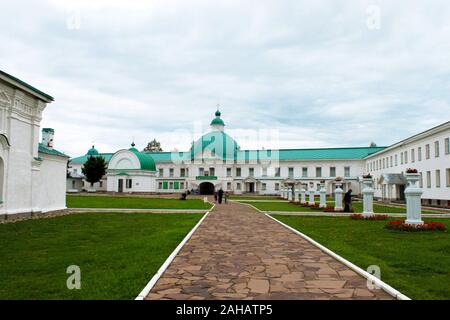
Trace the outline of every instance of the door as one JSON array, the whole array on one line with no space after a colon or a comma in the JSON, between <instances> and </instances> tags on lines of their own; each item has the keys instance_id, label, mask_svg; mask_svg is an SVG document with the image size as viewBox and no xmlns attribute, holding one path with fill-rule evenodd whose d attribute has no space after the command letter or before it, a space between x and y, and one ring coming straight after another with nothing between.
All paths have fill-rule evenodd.
<instances>
[{"instance_id":1,"label":"door","mask_svg":"<svg viewBox=\"0 0 450 320\"><path fill-rule=\"evenodd\" d=\"M404 194L405 189L405 185L399 185L399 200L405 200L405 192Z\"/></svg>"},{"instance_id":2,"label":"door","mask_svg":"<svg viewBox=\"0 0 450 320\"><path fill-rule=\"evenodd\" d=\"M255 183L249 183L249 191L250 193L254 193L255 191Z\"/></svg>"},{"instance_id":3,"label":"door","mask_svg":"<svg viewBox=\"0 0 450 320\"><path fill-rule=\"evenodd\" d=\"M123 192L123 179L119 179L118 182L118 192L121 193Z\"/></svg>"}]
</instances>

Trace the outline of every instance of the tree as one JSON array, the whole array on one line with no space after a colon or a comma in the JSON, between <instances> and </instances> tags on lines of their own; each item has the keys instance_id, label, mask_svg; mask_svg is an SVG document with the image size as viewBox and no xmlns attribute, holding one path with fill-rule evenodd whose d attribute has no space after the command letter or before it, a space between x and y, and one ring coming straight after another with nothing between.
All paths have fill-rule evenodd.
<instances>
[{"instance_id":1,"label":"tree","mask_svg":"<svg viewBox=\"0 0 450 320\"><path fill-rule=\"evenodd\" d=\"M371 142L369 147L377 147L377 144L375 142Z\"/></svg>"},{"instance_id":2,"label":"tree","mask_svg":"<svg viewBox=\"0 0 450 320\"><path fill-rule=\"evenodd\" d=\"M91 185L101 180L101 179L106 173L107 164L103 157L97 156L90 156L84 164L82 168L82 172L85 176L85 180L91 183Z\"/></svg>"},{"instance_id":3,"label":"tree","mask_svg":"<svg viewBox=\"0 0 450 320\"><path fill-rule=\"evenodd\" d=\"M161 148L161 144L155 139L152 140L154 141L149 142L147 146L148 147L145 147L143 151L146 152L160 152L164 150Z\"/></svg>"}]
</instances>

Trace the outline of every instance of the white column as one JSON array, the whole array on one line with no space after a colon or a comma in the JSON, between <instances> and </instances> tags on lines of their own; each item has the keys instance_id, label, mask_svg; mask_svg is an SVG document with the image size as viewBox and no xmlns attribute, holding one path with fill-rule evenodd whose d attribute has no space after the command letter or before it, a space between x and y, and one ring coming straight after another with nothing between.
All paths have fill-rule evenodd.
<instances>
[{"instance_id":1,"label":"white column","mask_svg":"<svg viewBox=\"0 0 450 320\"><path fill-rule=\"evenodd\" d=\"M342 186L342 182L338 181L336 181L336 189L334 193L335 193L335 206L334 210L337 211L343 211L342 200L343 202L343 193L344 193L341 187Z\"/></svg>"},{"instance_id":2,"label":"white column","mask_svg":"<svg viewBox=\"0 0 450 320\"><path fill-rule=\"evenodd\" d=\"M295 203L299 203L299 191L294 185L294 201Z\"/></svg>"},{"instance_id":3,"label":"white column","mask_svg":"<svg viewBox=\"0 0 450 320\"><path fill-rule=\"evenodd\" d=\"M288 187L288 201L292 201L292 188L290 187Z\"/></svg>"},{"instance_id":4,"label":"white column","mask_svg":"<svg viewBox=\"0 0 450 320\"><path fill-rule=\"evenodd\" d=\"M314 194L315 196L315 191L312 185L310 185L309 194L309 200L308 204L310 205L314 205L315 203Z\"/></svg>"},{"instance_id":5,"label":"white column","mask_svg":"<svg viewBox=\"0 0 450 320\"><path fill-rule=\"evenodd\" d=\"M405 191L407 218L405 222L407 224L417 225L421 225L424 223L421 217L421 196L423 192L421 188L417 184L420 178L420 174L416 173L406 173L405 175L408 185Z\"/></svg>"},{"instance_id":6,"label":"white column","mask_svg":"<svg viewBox=\"0 0 450 320\"><path fill-rule=\"evenodd\" d=\"M319 207L322 208L326 208L326 191L325 184L326 183L322 182L320 184L320 192L319 190L320 196L320 203Z\"/></svg>"},{"instance_id":7,"label":"white column","mask_svg":"<svg viewBox=\"0 0 450 320\"><path fill-rule=\"evenodd\" d=\"M301 192L300 190L301 195L301 199L300 203L302 204L306 204L306 190L303 184L301 187Z\"/></svg>"},{"instance_id":8,"label":"white column","mask_svg":"<svg viewBox=\"0 0 450 320\"><path fill-rule=\"evenodd\" d=\"M373 202L374 190L372 186L373 184L373 179L371 178L363 178L363 185L364 187L362 191L363 195L363 215L365 216L369 216L374 214L373 209Z\"/></svg>"}]
</instances>

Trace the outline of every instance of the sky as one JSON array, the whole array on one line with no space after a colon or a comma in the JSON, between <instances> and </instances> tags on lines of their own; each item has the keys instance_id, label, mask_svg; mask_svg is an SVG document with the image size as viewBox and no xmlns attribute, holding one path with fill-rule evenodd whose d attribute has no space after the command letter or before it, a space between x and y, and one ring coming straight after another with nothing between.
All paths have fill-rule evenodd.
<instances>
[{"instance_id":1,"label":"sky","mask_svg":"<svg viewBox=\"0 0 450 320\"><path fill-rule=\"evenodd\" d=\"M450 4L449 0L418 1L307 1L291 0L226 1L82 0L75 1L53 0L2 1L0 12L0 69L29 83L56 98L45 110L41 126L55 128L54 147L72 156L84 155L93 143L100 152L111 152L128 147L133 140L140 149L155 137L166 151L187 151L193 141L207 131L219 103L227 133L236 139L242 149L275 148L306 148L368 146L372 141L381 146L386 146L450 120Z\"/></svg>"}]
</instances>

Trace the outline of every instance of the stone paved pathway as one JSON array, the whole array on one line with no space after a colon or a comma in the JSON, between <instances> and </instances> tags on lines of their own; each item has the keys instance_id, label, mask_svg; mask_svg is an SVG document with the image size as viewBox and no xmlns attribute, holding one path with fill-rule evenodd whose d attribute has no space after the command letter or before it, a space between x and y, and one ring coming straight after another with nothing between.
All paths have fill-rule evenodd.
<instances>
[{"instance_id":1,"label":"stone paved pathway","mask_svg":"<svg viewBox=\"0 0 450 320\"><path fill-rule=\"evenodd\" d=\"M247 206L237 203L231 203L227 205L218 205L210 214L185 245L153 288L146 299L295 299L393 299L382 290L369 291L366 286L366 280L344 265L326 254L299 236L262 214Z\"/></svg>"}]
</instances>

